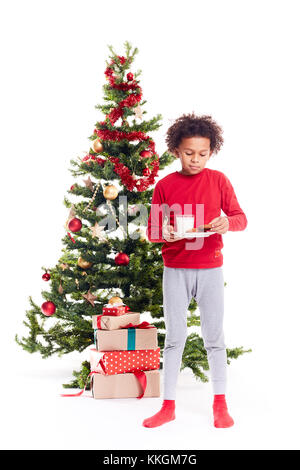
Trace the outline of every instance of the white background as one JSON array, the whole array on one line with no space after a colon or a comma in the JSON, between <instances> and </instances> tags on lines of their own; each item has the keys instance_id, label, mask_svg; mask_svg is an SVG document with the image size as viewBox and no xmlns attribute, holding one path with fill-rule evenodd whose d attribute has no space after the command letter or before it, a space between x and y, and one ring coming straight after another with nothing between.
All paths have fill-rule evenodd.
<instances>
[{"instance_id":1,"label":"white background","mask_svg":"<svg viewBox=\"0 0 300 470\"><path fill-rule=\"evenodd\" d=\"M297 1L162 1L101 2L97 1L39 1L26 0L1 3L1 151L2 155L1 202L2 211L1 298L1 417L3 433L0 447L8 449L283 449L299 448L299 300L299 78L299 16ZM224 129L224 149L207 166L225 172L232 183L241 206L248 218L248 228L242 232L229 232L224 235L224 273L226 282L225 333L228 347L243 346L254 351L230 364L227 401L236 426L223 430L213 428L211 384L197 383L189 369L180 374L178 383L176 421L155 429L142 428L141 421L159 409L162 398L111 400L94 400L87 398L60 398L61 384L70 381L72 369L78 369L85 356L77 353L46 360L23 351L14 341L14 335L27 332L22 325L30 294L37 303L42 302L41 290L48 287L41 279L42 266L52 267L60 256L67 212L62 200L74 180L69 170L71 157L85 156L96 122L104 117L94 106L103 102L104 73L111 43L118 55L123 55L125 39L139 50L131 72L142 69L140 80L148 120L159 113L163 115L162 127L153 136L159 154L166 150L165 133L171 122L183 113L211 114ZM181 167L176 160L160 177Z\"/></svg>"}]
</instances>

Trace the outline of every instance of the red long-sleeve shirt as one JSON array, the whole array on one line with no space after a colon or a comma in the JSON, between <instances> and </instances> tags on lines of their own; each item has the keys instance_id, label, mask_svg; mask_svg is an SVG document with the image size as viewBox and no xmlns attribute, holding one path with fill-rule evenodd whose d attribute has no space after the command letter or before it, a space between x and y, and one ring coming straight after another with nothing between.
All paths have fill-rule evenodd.
<instances>
[{"instance_id":1,"label":"red long-sleeve shirt","mask_svg":"<svg viewBox=\"0 0 300 470\"><path fill-rule=\"evenodd\" d=\"M146 233L150 242L164 243L162 247L162 254L164 265L168 267L187 268L209 268L223 266L223 255L221 251L224 245L221 234L215 233L203 238L186 238L173 242L168 242L162 238L162 228L163 222L172 225L177 231L176 215L194 215L194 228L211 222L211 220L221 215L221 208L229 220L229 231L240 231L245 229L247 225L247 219L239 204L232 185L226 175L217 170L205 168L199 173L194 175L184 175L176 171L162 178L156 185L154 189Z\"/></svg>"}]
</instances>

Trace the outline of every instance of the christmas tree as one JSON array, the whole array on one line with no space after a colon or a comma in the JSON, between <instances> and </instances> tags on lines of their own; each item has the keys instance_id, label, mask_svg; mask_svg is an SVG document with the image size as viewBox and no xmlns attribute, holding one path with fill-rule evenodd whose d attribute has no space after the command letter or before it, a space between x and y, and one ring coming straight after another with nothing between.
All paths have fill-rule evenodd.
<instances>
[{"instance_id":1,"label":"christmas tree","mask_svg":"<svg viewBox=\"0 0 300 470\"><path fill-rule=\"evenodd\" d=\"M144 119L142 92L138 79L140 70L133 74L130 70L138 49L131 46L126 40L124 56L117 55L111 45L109 59L106 63L105 76L108 83L103 84L104 104L95 106L105 115L105 120L97 122L93 133L89 138L92 146L83 158L72 159L70 171L77 180L68 191L68 196L63 199L68 212L66 224L66 234L62 240L63 247L61 257L53 268L41 267L45 271L42 278L49 283L50 290L41 291L45 301L40 307L29 296L30 308L27 312L24 323L29 330L28 336L20 338L16 335L16 342L30 353L39 352L44 359L54 354L62 355L75 351L82 351L93 344L94 338L91 317L101 312L102 308L112 296L119 296L132 311L150 313L153 325L158 328L158 342L162 354L164 346L164 332L162 286L163 263L161 253L162 243L150 243L146 236L146 229L153 191L158 172L175 161L175 156L165 151L159 158L154 142L148 134L160 128L161 114L149 120ZM181 369L189 366L197 379L208 380L204 372L209 368L202 338L194 332L188 336L183 356ZM88 361L83 361L80 372L74 372L75 380L69 386L82 388L90 371ZM196 314L197 304L193 298L189 307L188 326L200 326L200 316ZM227 350L228 361L246 352L240 347Z\"/></svg>"}]
</instances>

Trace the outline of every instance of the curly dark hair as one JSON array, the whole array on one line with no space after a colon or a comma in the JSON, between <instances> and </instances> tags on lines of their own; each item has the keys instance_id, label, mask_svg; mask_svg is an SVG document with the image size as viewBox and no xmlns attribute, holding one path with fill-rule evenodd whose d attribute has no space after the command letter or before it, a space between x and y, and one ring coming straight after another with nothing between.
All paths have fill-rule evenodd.
<instances>
[{"instance_id":1,"label":"curly dark hair","mask_svg":"<svg viewBox=\"0 0 300 470\"><path fill-rule=\"evenodd\" d=\"M220 150L223 144L224 140L222 136L223 130L212 118L210 115L197 116L193 113L189 114L184 114L177 119L176 120L167 131L166 136L166 142L168 147L168 151L174 154L175 149L180 145L182 138L193 137L197 136L202 137L206 137L210 139L210 150L216 153Z\"/></svg>"}]
</instances>

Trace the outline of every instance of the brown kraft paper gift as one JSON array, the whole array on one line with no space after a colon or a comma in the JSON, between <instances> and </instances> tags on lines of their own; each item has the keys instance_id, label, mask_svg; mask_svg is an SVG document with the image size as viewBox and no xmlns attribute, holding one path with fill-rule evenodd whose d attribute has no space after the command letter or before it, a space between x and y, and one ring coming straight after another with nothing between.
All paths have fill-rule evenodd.
<instances>
[{"instance_id":1,"label":"brown kraft paper gift","mask_svg":"<svg viewBox=\"0 0 300 470\"><path fill-rule=\"evenodd\" d=\"M96 341L96 347L98 351L129 350L133 350L132 348L128 348L128 329L124 329L112 330L111 331L105 330L97 330L95 335ZM157 336L157 327L152 327L150 328L141 329L135 328L135 346L134 350L156 349L158 347Z\"/></svg>"},{"instance_id":2,"label":"brown kraft paper gift","mask_svg":"<svg viewBox=\"0 0 300 470\"><path fill-rule=\"evenodd\" d=\"M95 399L114 398L137 398L142 392L142 388L138 380L133 373L129 373L112 375L105 375L100 373L92 375L92 394ZM160 374L159 370L144 371L147 379L147 385L143 397L160 397Z\"/></svg>"},{"instance_id":3,"label":"brown kraft paper gift","mask_svg":"<svg viewBox=\"0 0 300 470\"><path fill-rule=\"evenodd\" d=\"M136 325L140 323L140 312L132 312L119 316L97 315L92 315L92 325L93 329L115 330L130 323ZM101 322L100 324L99 326L99 322ZM101 329L100 327L101 324Z\"/></svg>"}]
</instances>

